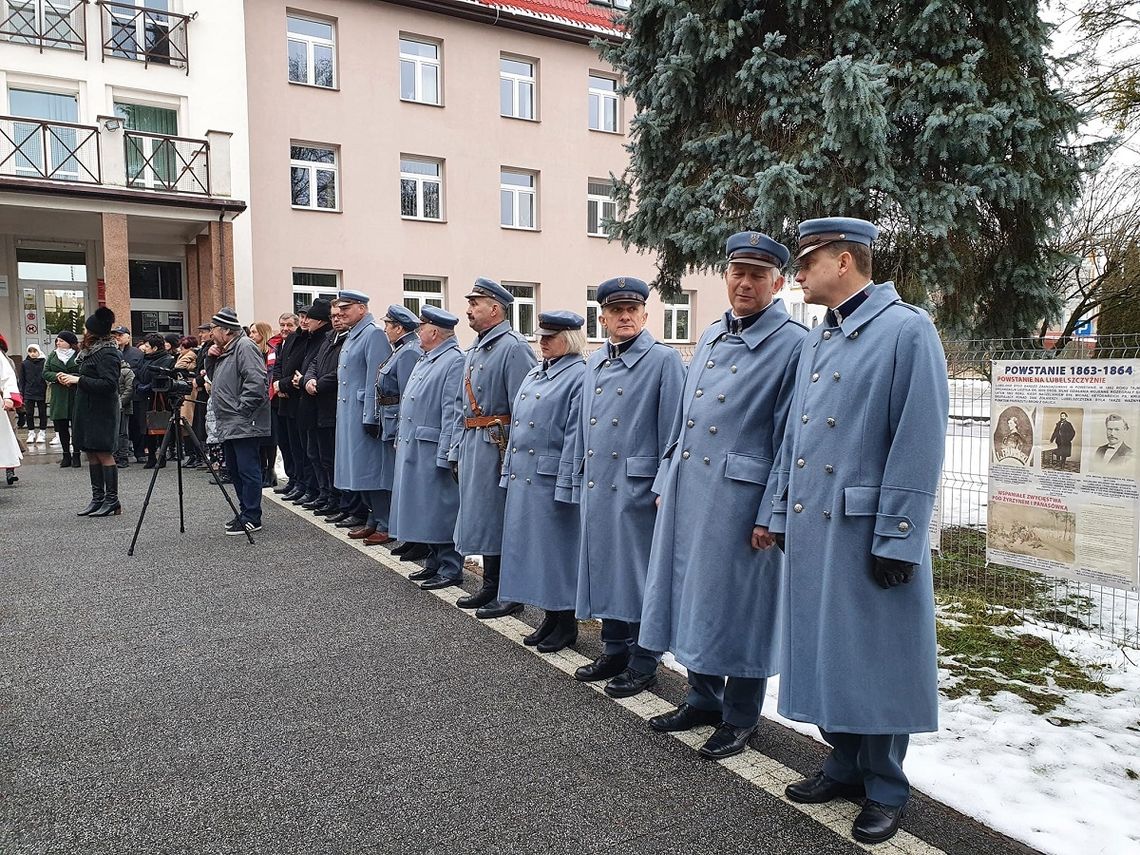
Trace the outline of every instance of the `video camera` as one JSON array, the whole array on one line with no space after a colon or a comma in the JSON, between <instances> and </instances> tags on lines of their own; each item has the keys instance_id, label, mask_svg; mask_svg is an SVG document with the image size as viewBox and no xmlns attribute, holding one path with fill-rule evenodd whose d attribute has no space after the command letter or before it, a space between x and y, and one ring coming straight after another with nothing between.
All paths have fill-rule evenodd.
<instances>
[{"instance_id":1,"label":"video camera","mask_svg":"<svg viewBox=\"0 0 1140 855\"><path fill-rule=\"evenodd\" d=\"M151 385L152 391L173 397L183 398L189 396L193 390L192 382L194 375L189 369L152 367L152 374Z\"/></svg>"}]
</instances>

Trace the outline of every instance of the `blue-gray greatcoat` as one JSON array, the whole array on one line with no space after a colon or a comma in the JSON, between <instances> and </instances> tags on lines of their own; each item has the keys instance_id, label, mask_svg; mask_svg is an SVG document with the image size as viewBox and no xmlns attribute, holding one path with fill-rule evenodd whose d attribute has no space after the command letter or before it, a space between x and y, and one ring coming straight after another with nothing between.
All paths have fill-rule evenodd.
<instances>
[{"instance_id":1,"label":"blue-gray greatcoat","mask_svg":"<svg viewBox=\"0 0 1140 855\"><path fill-rule=\"evenodd\" d=\"M540 363L527 374L514 401L511 446L504 463L501 485L506 488L504 529L508 534L503 541L499 595L502 600L526 603L549 610L571 610L575 607L580 529L579 510L573 498L574 446L580 423L580 409L585 362L579 355L567 354L544 371Z\"/></svg>"},{"instance_id":2,"label":"blue-gray greatcoat","mask_svg":"<svg viewBox=\"0 0 1140 855\"><path fill-rule=\"evenodd\" d=\"M474 415L462 378L456 396L458 411L449 459L459 463L460 511L454 538L456 548L463 556L475 554L501 555L506 494L498 485L502 463L492 428L465 428L463 420ZM509 416L515 395L526 374L537 363L532 349L522 336L505 321L488 330L465 353L464 378L470 377L472 392L484 416ZM509 434L511 416L503 433Z\"/></svg>"},{"instance_id":3,"label":"blue-gray greatcoat","mask_svg":"<svg viewBox=\"0 0 1140 855\"><path fill-rule=\"evenodd\" d=\"M337 373L338 378L335 447L334 485L337 489L363 491L387 489L382 482L383 443L364 432L363 424L378 424L375 397L375 381L377 368L392 350L384 332L375 325L373 317L369 312L348 332L340 351Z\"/></svg>"},{"instance_id":4,"label":"blue-gray greatcoat","mask_svg":"<svg viewBox=\"0 0 1140 855\"><path fill-rule=\"evenodd\" d=\"M661 496L652 545L639 644L650 650L669 650L689 670L704 674L758 678L779 672L783 578L782 553L777 549L758 551L751 548L751 537L775 455L782 440L793 389L796 364L806 329L790 318L782 301L777 298L752 325L740 334L730 334L723 317L702 335L687 371L681 408L655 489Z\"/></svg>"},{"instance_id":5,"label":"blue-gray greatcoat","mask_svg":"<svg viewBox=\"0 0 1140 855\"><path fill-rule=\"evenodd\" d=\"M762 507L756 523L786 534L785 636L778 711L787 718L814 723L826 731L874 735L933 731L937 729L937 676L934 603L928 527L938 488L948 414L948 383L943 349L931 320L922 310L904 303L890 282L872 287L870 297L837 327L820 324L804 341L798 366L795 392L768 507ZM919 564L911 583L884 590L872 578L873 555Z\"/></svg>"},{"instance_id":6,"label":"blue-gray greatcoat","mask_svg":"<svg viewBox=\"0 0 1140 855\"><path fill-rule=\"evenodd\" d=\"M421 353L405 385L399 413L394 485L388 533L401 540L419 543L451 543L459 506L459 490L451 474L448 453L456 420L456 389L461 383L463 354L454 338L449 338L428 353Z\"/></svg>"},{"instance_id":7,"label":"blue-gray greatcoat","mask_svg":"<svg viewBox=\"0 0 1140 855\"><path fill-rule=\"evenodd\" d=\"M376 405L379 419L382 450L381 463L381 489L391 491L393 487L396 451L395 440L399 424L400 403L390 404L381 404L380 399L401 396L413 369L422 353L417 335L411 331L397 341L392 352L381 364L376 376Z\"/></svg>"},{"instance_id":8,"label":"blue-gray greatcoat","mask_svg":"<svg viewBox=\"0 0 1140 855\"><path fill-rule=\"evenodd\" d=\"M574 454L582 523L576 611L580 619L601 618L637 623L641 620L643 597L656 511L653 487L680 403L685 367L677 350L658 342L644 329L627 351L612 360L603 346L587 359L582 398L582 420Z\"/></svg>"}]
</instances>

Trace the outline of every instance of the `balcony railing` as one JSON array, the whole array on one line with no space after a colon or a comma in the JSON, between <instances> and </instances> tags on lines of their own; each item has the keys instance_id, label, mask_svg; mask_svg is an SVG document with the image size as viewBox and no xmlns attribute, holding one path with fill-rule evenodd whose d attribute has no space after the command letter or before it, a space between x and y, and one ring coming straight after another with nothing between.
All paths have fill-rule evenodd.
<instances>
[{"instance_id":1,"label":"balcony railing","mask_svg":"<svg viewBox=\"0 0 1140 855\"><path fill-rule=\"evenodd\" d=\"M34 179L92 184L102 184L99 127L7 116L0 116L0 175Z\"/></svg>"},{"instance_id":2,"label":"balcony railing","mask_svg":"<svg viewBox=\"0 0 1140 855\"><path fill-rule=\"evenodd\" d=\"M127 186L171 192L196 193L210 195L209 144L207 140L186 138L128 130L124 134Z\"/></svg>"},{"instance_id":3,"label":"balcony railing","mask_svg":"<svg viewBox=\"0 0 1140 855\"><path fill-rule=\"evenodd\" d=\"M1 0L0 5L0 37L15 43L37 46L42 53L44 48L59 48L73 50L86 50L86 29L84 8L88 0Z\"/></svg>"},{"instance_id":4,"label":"balcony railing","mask_svg":"<svg viewBox=\"0 0 1140 855\"><path fill-rule=\"evenodd\" d=\"M188 40L188 23L195 16L179 14L129 3L97 0L97 4L102 7L101 20L103 58L112 57L139 61L145 64L161 64L184 68L189 74Z\"/></svg>"}]
</instances>

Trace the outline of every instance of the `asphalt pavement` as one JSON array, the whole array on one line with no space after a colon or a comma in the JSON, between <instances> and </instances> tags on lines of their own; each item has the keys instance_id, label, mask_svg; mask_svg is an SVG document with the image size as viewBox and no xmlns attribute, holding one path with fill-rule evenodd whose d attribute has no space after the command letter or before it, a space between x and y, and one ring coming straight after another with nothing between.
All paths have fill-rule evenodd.
<instances>
[{"instance_id":1,"label":"asphalt pavement","mask_svg":"<svg viewBox=\"0 0 1140 855\"><path fill-rule=\"evenodd\" d=\"M784 800L782 782L817 770L824 750L815 742L765 720L746 755L718 764L701 759L690 743L649 731L644 718L681 700L684 679L668 671L653 692L620 704L568 676L575 664L600 652L596 627L585 624L575 652L544 658L518 642L527 627L513 618L483 624L453 606L456 589L439 596L418 590L384 547L363 547L266 496L264 527L253 545L222 533L231 510L202 472L185 473L186 534L179 533L176 471L162 469L135 555L125 555L150 473L136 465L120 473L124 515L102 519L76 518L89 493L86 468L61 470L51 450L30 455L15 487L0 487L0 847L4 855L170 853L686 853L847 853L866 850L844 833L858 808L849 803L806 809ZM901 835L875 852L975 855L1031 852L918 793ZM527 608L522 620L535 626L541 614Z\"/></svg>"}]
</instances>

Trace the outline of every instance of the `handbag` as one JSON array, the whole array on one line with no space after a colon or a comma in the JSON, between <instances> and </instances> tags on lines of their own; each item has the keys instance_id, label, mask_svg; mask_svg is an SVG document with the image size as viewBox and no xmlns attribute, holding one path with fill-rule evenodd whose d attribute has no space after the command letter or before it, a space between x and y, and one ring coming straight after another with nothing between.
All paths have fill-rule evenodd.
<instances>
[{"instance_id":1,"label":"handbag","mask_svg":"<svg viewBox=\"0 0 1140 855\"><path fill-rule=\"evenodd\" d=\"M171 414L164 394L156 393L153 406L146 414L146 434L152 436L164 436L169 426Z\"/></svg>"}]
</instances>

